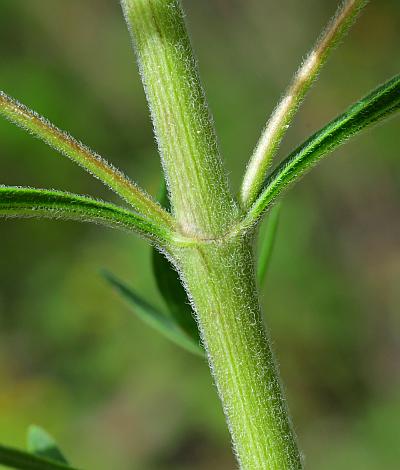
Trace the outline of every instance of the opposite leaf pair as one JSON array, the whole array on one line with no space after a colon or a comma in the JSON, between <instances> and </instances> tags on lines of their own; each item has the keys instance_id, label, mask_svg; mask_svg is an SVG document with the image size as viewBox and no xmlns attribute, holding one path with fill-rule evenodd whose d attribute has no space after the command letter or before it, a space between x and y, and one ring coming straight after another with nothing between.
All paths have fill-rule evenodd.
<instances>
[{"instance_id":1,"label":"opposite leaf pair","mask_svg":"<svg viewBox=\"0 0 400 470\"><path fill-rule=\"evenodd\" d=\"M170 340L188 351L204 357L204 351L201 345L199 332L196 321L185 290L176 271L163 254L152 248L152 264L154 278L168 310L168 314L161 312L125 283L109 272L103 271L103 276L128 304L133 307L133 311L140 319ZM259 237L258 246L257 281L262 288L273 249L281 205L277 204L272 209L265 224L262 228ZM170 210L165 184L163 184L160 194L160 202L166 210Z\"/></svg>"}]
</instances>

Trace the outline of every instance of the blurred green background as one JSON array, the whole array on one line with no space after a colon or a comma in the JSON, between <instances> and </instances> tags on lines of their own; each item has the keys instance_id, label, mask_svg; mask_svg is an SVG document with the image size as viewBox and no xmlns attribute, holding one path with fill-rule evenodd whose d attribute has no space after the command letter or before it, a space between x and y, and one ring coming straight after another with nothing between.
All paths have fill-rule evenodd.
<instances>
[{"instance_id":1,"label":"blurred green background","mask_svg":"<svg viewBox=\"0 0 400 470\"><path fill-rule=\"evenodd\" d=\"M221 470L235 468L220 406L205 362L180 350L140 323L101 278L98 271L105 266L162 306L150 273L150 251L145 243L131 236L92 226L67 222L7 220L0 224L0 442L24 447L25 429L31 423L41 424L57 437L72 463L87 469L160 470ZM309 469L397 469L400 461L400 289L400 194L399 119L395 119L352 141L301 181L285 198L276 248L262 298L300 443ZM157 192L161 171L141 85L117 0L0 0L0 88L32 107L110 159L153 194ZM246 162L266 119L300 61L337 5L337 0L185 0L184 4L204 82L219 133L221 146L236 191ZM398 0L372 1L344 44L336 51L301 110L282 147L281 156L374 86L399 72L400 6ZM62 189L114 200L114 196L97 181L35 139L0 120L0 183Z\"/></svg>"}]
</instances>

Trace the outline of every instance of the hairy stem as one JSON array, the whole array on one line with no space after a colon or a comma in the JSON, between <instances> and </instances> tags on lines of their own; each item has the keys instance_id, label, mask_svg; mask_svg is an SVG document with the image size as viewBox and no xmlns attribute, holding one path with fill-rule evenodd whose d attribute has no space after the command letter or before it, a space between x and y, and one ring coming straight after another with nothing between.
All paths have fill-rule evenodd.
<instances>
[{"instance_id":1,"label":"hairy stem","mask_svg":"<svg viewBox=\"0 0 400 470\"><path fill-rule=\"evenodd\" d=\"M368 0L345 0L323 33L298 70L281 100L270 117L260 138L247 168L242 184L240 198L243 207L248 208L254 202L260 191L268 169L284 135L304 97L314 81L333 48L344 36L363 7L367 4Z\"/></svg>"},{"instance_id":2,"label":"hairy stem","mask_svg":"<svg viewBox=\"0 0 400 470\"><path fill-rule=\"evenodd\" d=\"M132 35L142 78L151 112L159 148L165 172L172 204L172 209L185 233L205 238L224 233L236 214L235 206L229 190L227 177L222 165L213 124L207 106L198 75L196 62L193 56L179 0L121 0L123 10Z\"/></svg>"},{"instance_id":3,"label":"hairy stem","mask_svg":"<svg viewBox=\"0 0 400 470\"><path fill-rule=\"evenodd\" d=\"M224 409L233 440L235 451L242 469L251 470L292 470L301 468L301 461L294 434L291 427L275 361L262 320L255 284L253 258L250 244L246 238L239 236L226 241L209 243L175 252L178 265L196 311L203 341L208 354L210 365Z\"/></svg>"},{"instance_id":4,"label":"hairy stem","mask_svg":"<svg viewBox=\"0 0 400 470\"><path fill-rule=\"evenodd\" d=\"M103 158L65 132L60 130L47 120L1 91L0 92L0 113L12 122L42 140L57 151L74 161L111 188L112 190L140 212L166 226L173 226L173 221L169 214L138 187L126 176Z\"/></svg>"},{"instance_id":5,"label":"hairy stem","mask_svg":"<svg viewBox=\"0 0 400 470\"><path fill-rule=\"evenodd\" d=\"M132 34L169 188L173 211L183 231L192 242L185 246L171 245L168 250L184 282L196 312L210 363L228 421L237 455L243 469L250 470L277 469L281 470L301 468L300 458L290 425L276 367L262 322L255 287L254 265L250 245L239 236L227 236L238 218L238 209L230 193L217 146L216 136L207 108L178 0L122 0L123 9Z\"/></svg>"}]
</instances>

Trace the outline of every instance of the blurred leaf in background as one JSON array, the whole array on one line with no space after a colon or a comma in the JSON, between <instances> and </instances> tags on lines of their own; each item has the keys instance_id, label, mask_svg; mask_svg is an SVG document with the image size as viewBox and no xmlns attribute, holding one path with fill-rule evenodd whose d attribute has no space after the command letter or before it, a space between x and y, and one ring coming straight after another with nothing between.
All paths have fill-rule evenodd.
<instances>
[{"instance_id":1,"label":"blurred leaf in background","mask_svg":"<svg viewBox=\"0 0 400 470\"><path fill-rule=\"evenodd\" d=\"M23 448L25 428L34 421L55 434L72 463L84 468L108 469L201 470L234 468L228 433L205 360L183 352L134 318L98 275L101 266L117 274L160 308L164 306L151 275L151 251L142 241L127 235L75 223L27 220L2 222L0 232L2 244L0 285L0 442ZM398 288L400 276L400 172L398 122L392 121L353 141L304 179L285 200L263 300L298 434L310 469L397 469L400 453L396 440L400 427L400 294ZM156 194L161 172L144 98L118 2L98 0L60 2L52 0L0 0L0 65L1 87L104 155L142 184L152 194ZM337 4L336 0L308 1L209 0L202 2L184 1L203 80L215 117L223 153L237 190L239 178L265 121L299 63ZM282 156L361 96L398 71L398 57L400 5L397 1L371 2L345 43L338 48L301 110L282 147ZM113 200L113 196L101 184L39 142L0 119L1 183L63 189Z\"/></svg>"}]
</instances>

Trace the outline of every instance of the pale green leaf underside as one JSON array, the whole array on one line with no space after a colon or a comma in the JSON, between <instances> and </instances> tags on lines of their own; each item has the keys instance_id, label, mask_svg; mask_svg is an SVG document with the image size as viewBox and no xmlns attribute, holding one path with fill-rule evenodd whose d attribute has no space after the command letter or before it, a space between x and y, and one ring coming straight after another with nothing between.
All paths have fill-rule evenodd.
<instances>
[{"instance_id":1,"label":"pale green leaf underside","mask_svg":"<svg viewBox=\"0 0 400 470\"><path fill-rule=\"evenodd\" d=\"M46 431L42 428L36 425L32 425L28 428L27 439L27 448L29 452L38 456L45 458L64 464L68 464L67 460L59 448L54 438Z\"/></svg>"},{"instance_id":2,"label":"pale green leaf underside","mask_svg":"<svg viewBox=\"0 0 400 470\"><path fill-rule=\"evenodd\" d=\"M199 343L197 343L181 329L174 319L162 313L139 295L130 287L110 273L104 270L103 276L111 285L133 309L134 313L144 322L156 330L170 340L181 347L197 355L204 356L204 352Z\"/></svg>"},{"instance_id":3,"label":"pale green leaf underside","mask_svg":"<svg viewBox=\"0 0 400 470\"><path fill-rule=\"evenodd\" d=\"M58 191L4 186L0 186L0 217L40 217L65 219L96 223L113 228L118 228L139 233L146 238L166 240L170 234L153 224L143 216L111 204L86 197Z\"/></svg>"},{"instance_id":4,"label":"pale green leaf underside","mask_svg":"<svg viewBox=\"0 0 400 470\"><path fill-rule=\"evenodd\" d=\"M281 209L281 204L276 204L271 210L265 223L265 227L261 227L259 236L258 249L257 272L257 276L258 284L262 287L265 281L265 279L270 262L275 242L278 225Z\"/></svg>"},{"instance_id":5,"label":"pale green leaf underside","mask_svg":"<svg viewBox=\"0 0 400 470\"><path fill-rule=\"evenodd\" d=\"M0 464L10 468L22 470L76 470L76 469L67 465L34 455L30 454L26 452L0 445Z\"/></svg>"},{"instance_id":6,"label":"pale green leaf underside","mask_svg":"<svg viewBox=\"0 0 400 470\"><path fill-rule=\"evenodd\" d=\"M312 136L288 156L272 173L266 180L264 187L258 198L249 211L245 223L252 224L290 184L296 181L321 159L352 136L368 126L378 122L400 110L400 74L381 86L352 106L345 112Z\"/></svg>"},{"instance_id":7,"label":"pale green leaf underside","mask_svg":"<svg viewBox=\"0 0 400 470\"><path fill-rule=\"evenodd\" d=\"M298 108L317 77L321 68L335 47L345 35L361 10L366 6L369 0L344 0L319 38L313 49L309 53L294 76L292 81L279 103L271 115L257 145L244 176L241 191L241 200L243 207L248 208L254 203L262 187L270 165L290 124L294 117Z\"/></svg>"}]
</instances>

